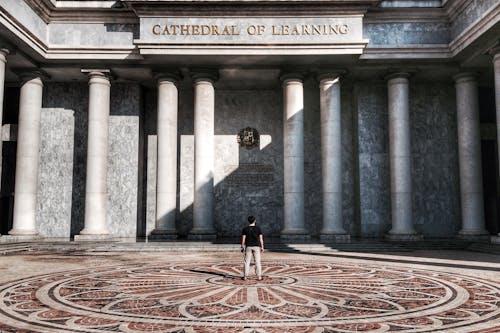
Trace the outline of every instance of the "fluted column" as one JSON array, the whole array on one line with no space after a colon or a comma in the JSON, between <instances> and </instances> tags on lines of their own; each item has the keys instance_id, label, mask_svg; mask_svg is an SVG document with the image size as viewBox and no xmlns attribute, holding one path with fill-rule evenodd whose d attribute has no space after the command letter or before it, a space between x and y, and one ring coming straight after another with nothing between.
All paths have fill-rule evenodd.
<instances>
[{"instance_id":1,"label":"fluted column","mask_svg":"<svg viewBox=\"0 0 500 333\"><path fill-rule=\"evenodd\" d=\"M217 78L216 73L206 72L193 74L194 84L194 150L195 154L194 159L194 179L193 227L189 234L188 238L198 240L205 240L215 239L216 235L213 223L213 197L214 175L214 128L215 96L214 83Z\"/></svg>"},{"instance_id":2,"label":"fluted column","mask_svg":"<svg viewBox=\"0 0 500 333\"><path fill-rule=\"evenodd\" d=\"M495 89L496 113L497 138L498 157L499 159L498 163L499 167L499 178L500 176L500 45L491 51L493 58L494 73ZM496 243L500 243L500 232L498 235L492 238L492 242Z\"/></svg>"},{"instance_id":3,"label":"fluted column","mask_svg":"<svg viewBox=\"0 0 500 333\"><path fill-rule=\"evenodd\" d=\"M457 116L460 182L462 219L462 228L459 233L459 237L464 238L484 238L487 233L485 229L483 198L483 191L480 132L479 107L478 92L476 77L474 73L462 73L455 76L456 91Z\"/></svg>"},{"instance_id":4,"label":"fluted column","mask_svg":"<svg viewBox=\"0 0 500 333\"><path fill-rule=\"evenodd\" d=\"M289 74L282 77L283 87L283 96L284 118L283 122L284 168L284 227L281 233L281 238L286 241L302 240L309 238L308 232L305 228L304 213L304 103L304 97L302 76L298 74Z\"/></svg>"},{"instance_id":5,"label":"fluted column","mask_svg":"<svg viewBox=\"0 0 500 333\"><path fill-rule=\"evenodd\" d=\"M36 211L40 136L40 124L42 101L43 85L40 72L31 72L20 75L23 81L20 94L17 148L14 199L14 205L13 228L9 231L9 235L15 236L34 237L38 235L38 231L36 225Z\"/></svg>"},{"instance_id":6,"label":"fluted column","mask_svg":"<svg viewBox=\"0 0 500 333\"><path fill-rule=\"evenodd\" d=\"M89 98L88 121L88 136L85 201L85 220L84 228L79 235L75 236L75 240L96 240L110 237L107 225L107 202L108 198L107 187L108 145L108 127L110 108L110 87L109 70L83 70L82 72L88 73L89 77Z\"/></svg>"},{"instance_id":7,"label":"fluted column","mask_svg":"<svg viewBox=\"0 0 500 333\"><path fill-rule=\"evenodd\" d=\"M156 202L156 221L155 228L152 233L152 238L175 239L177 235L175 221L177 195L177 145L178 91L176 86L179 76L175 73L165 73L160 75L157 82L158 90L157 123L157 179Z\"/></svg>"},{"instance_id":8,"label":"fluted column","mask_svg":"<svg viewBox=\"0 0 500 333\"><path fill-rule=\"evenodd\" d=\"M412 211L411 157L410 134L409 105L409 73L395 73L387 76L388 92L389 143L390 153L391 195L391 215L392 227L386 237L391 240L398 240L413 241L421 238L416 232L413 225Z\"/></svg>"},{"instance_id":9,"label":"fluted column","mask_svg":"<svg viewBox=\"0 0 500 333\"><path fill-rule=\"evenodd\" d=\"M336 72L329 74L324 74L319 77L320 83L321 141L322 163L323 220L323 226L320 233L320 239L322 242L335 241L349 241L349 236L344 229L343 224L342 199L342 153L341 104L340 77Z\"/></svg>"}]
</instances>

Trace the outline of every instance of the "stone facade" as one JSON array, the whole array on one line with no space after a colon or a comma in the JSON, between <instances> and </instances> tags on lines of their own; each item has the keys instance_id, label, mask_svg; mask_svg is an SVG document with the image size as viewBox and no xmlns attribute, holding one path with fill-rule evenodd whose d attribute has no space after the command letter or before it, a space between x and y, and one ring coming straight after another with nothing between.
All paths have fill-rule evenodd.
<instances>
[{"instance_id":1,"label":"stone facade","mask_svg":"<svg viewBox=\"0 0 500 333\"><path fill-rule=\"evenodd\" d=\"M104 218L86 238L93 239L151 237L158 228L157 203L157 178L166 179L171 200L175 196L175 236L190 239L193 227L209 239L238 237L248 215L255 215L265 235L319 240L324 226L323 190L332 182L323 175L322 162L341 155L341 162L333 164L342 176L341 215L346 236L384 238L395 224L394 207L400 207L398 198L411 196L410 210L401 213L416 238L453 238L464 229L464 211L471 214L467 223L473 237L483 237L482 231L498 234L500 223L490 215L483 219L480 205L470 212L468 194L477 194L482 173L485 182L499 182L498 171L494 177L483 170L498 169L497 163L480 170L459 156L472 156L466 147L473 147L457 128L493 127L494 101L486 102L457 122L457 111L477 104L477 85L494 99L493 62L487 55L497 55L500 26L500 4L494 0L402 1L353 0L318 4L291 1L285 10L270 3L234 4L225 0L207 12L193 5L166 7L167 2L159 1L154 15L146 1L125 1L75 2L70 9L65 2L5 1L0 6L0 59L6 68L0 77L11 90L21 91L21 97L7 94L3 128L7 130L22 125L18 136L4 134L2 173L2 233L15 229L11 236L62 239L78 236L87 225L88 209ZM340 88L340 142L327 143L341 149L328 154L321 150L322 137L338 137L323 125L321 115L325 111L319 78L325 75ZM176 177L158 176L158 104L165 110L176 110L177 125L164 120L162 129L176 131L178 150L171 155L177 162ZM20 201L36 192L35 217L18 210L13 229L12 192ZM247 127L259 131L259 145L250 149L238 143L238 133ZM109 122L106 134L98 124L96 133L89 129L89 114L101 116ZM107 199L97 204L89 199L88 181ZM38 88L43 83L41 109L32 102L40 95L24 83L30 78ZM158 98L158 78L166 79L170 84L167 97ZM387 76L403 72L403 88L390 85ZM38 160L38 179L29 176L33 160ZM172 147L160 143L160 162ZM205 142L198 140L213 129L215 135ZM28 132L36 133L40 114L40 138L32 138ZM463 190L464 181L470 181L474 190ZM27 189L13 188L20 179ZM399 169L411 175L399 180ZM91 75L100 75L100 80L90 82ZM72 19L85 12L86 20ZM204 181L214 188L199 188ZM407 133L410 138L409 149L404 141ZM290 198L302 198L300 203L292 203ZM88 137L97 146L88 148ZM410 170L402 159L409 158ZM496 149L484 156L496 156ZM466 98L456 93L465 90ZM297 116L290 121L288 112ZM409 122L409 134L403 127Z\"/></svg>"}]
</instances>

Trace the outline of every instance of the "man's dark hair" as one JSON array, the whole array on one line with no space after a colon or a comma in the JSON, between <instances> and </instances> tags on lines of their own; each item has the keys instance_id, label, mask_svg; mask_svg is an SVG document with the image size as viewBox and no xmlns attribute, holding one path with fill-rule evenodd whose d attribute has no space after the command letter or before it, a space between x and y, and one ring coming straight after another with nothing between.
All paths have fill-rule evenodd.
<instances>
[{"instance_id":1,"label":"man's dark hair","mask_svg":"<svg viewBox=\"0 0 500 333\"><path fill-rule=\"evenodd\" d=\"M251 216L248 216L248 223L250 224L254 223L256 219L255 218L253 215L249 215Z\"/></svg>"}]
</instances>

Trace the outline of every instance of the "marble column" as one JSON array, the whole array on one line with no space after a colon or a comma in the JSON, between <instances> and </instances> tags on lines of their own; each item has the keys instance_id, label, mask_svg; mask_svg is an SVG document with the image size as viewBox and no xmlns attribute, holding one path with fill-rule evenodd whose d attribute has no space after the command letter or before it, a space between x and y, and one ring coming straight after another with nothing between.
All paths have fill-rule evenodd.
<instances>
[{"instance_id":1,"label":"marble column","mask_svg":"<svg viewBox=\"0 0 500 333\"><path fill-rule=\"evenodd\" d=\"M216 238L216 234L213 223L214 152L214 128L215 96L214 83L217 78L217 74L210 72L193 73L194 86L194 179L193 227L188 236L189 239L198 240L212 240Z\"/></svg>"},{"instance_id":2,"label":"marble column","mask_svg":"<svg viewBox=\"0 0 500 333\"><path fill-rule=\"evenodd\" d=\"M282 240L287 241L305 240L309 238L308 232L305 227L304 212L304 102L303 80L301 74L287 74L282 77L284 117L283 123L284 167L284 227L281 233Z\"/></svg>"},{"instance_id":3,"label":"marble column","mask_svg":"<svg viewBox=\"0 0 500 333\"><path fill-rule=\"evenodd\" d=\"M386 236L389 240L406 241L414 241L422 238L416 232L413 225L412 212L411 155L410 136L409 101L409 73L395 73L387 76L388 94L389 142L390 158L391 188L391 215L392 227Z\"/></svg>"},{"instance_id":4,"label":"marble column","mask_svg":"<svg viewBox=\"0 0 500 333\"><path fill-rule=\"evenodd\" d=\"M323 225L320 234L320 240L323 242L338 241L349 241L350 237L344 229L343 224L342 195L342 162L341 107L340 76L336 72L319 76L320 84L321 138L322 164L322 183L323 205Z\"/></svg>"},{"instance_id":5,"label":"marble column","mask_svg":"<svg viewBox=\"0 0 500 333\"><path fill-rule=\"evenodd\" d=\"M165 73L159 75L157 83L158 89L157 124L157 178L156 201L156 218L155 229L152 231L151 238L169 239L173 239L177 238L176 225L175 226L177 194L177 140L178 132L177 128L178 118L178 91L176 85L180 77L175 73Z\"/></svg>"},{"instance_id":6,"label":"marble column","mask_svg":"<svg viewBox=\"0 0 500 333\"><path fill-rule=\"evenodd\" d=\"M38 178L39 151L40 141L40 125L42 101L43 86L41 73L37 72L21 73L21 78L23 81L20 92L16 164L15 181L13 222L13 228L9 231L9 235L13 236L29 238L37 237L38 233L36 222L36 210Z\"/></svg>"},{"instance_id":7,"label":"marble column","mask_svg":"<svg viewBox=\"0 0 500 333\"><path fill-rule=\"evenodd\" d=\"M2 123L3 115L4 93L5 71L5 67L7 60L6 58L9 53L9 49L4 47L0 46L0 187L1 185L2 163Z\"/></svg>"},{"instance_id":8,"label":"marble column","mask_svg":"<svg viewBox=\"0 0 500 333\"><path fill-rule=\"evenodd\" d=\"M86 181L84 228L79 235L75 236L75 240L96 240L109 238L109 233L107 225L107 203L108 199L107 186L108 146L108 127L110 108L110 87L109 70L94 70L90 69L81 71L89 74L89 98L88 121L88 135Z\"/></svg>"},{"instance_id":9,"label":"marble column","mask_svg":"<svg viewBox=\"0 0 500 333\"><path fill-rule=\"evenodd\" d=\"M483 197L483 190L480 129L479 108L478 91L476 77L475 73L460 73L454 77L456 85L457 120L458 132L459 163L462 219L462 228L459 234L459 238L474 239L482 239L486 237L487 233L485 227Z\"/></svg>"},{"instance_id":10,"label":"marble column","mask_svg":"<svg viewBox=\"0 0 500 333\"><path fill-rule=\"evenodd\" d=\"M497 142L498 154L499 178L500 176L500 46L498 46L492 50L491 53L493 57L494 74L495 88L496 114L497 134ZM500 244L500 233L496 236L492 236L492 242L495 243Z\"/></svg>"}]
</instances>

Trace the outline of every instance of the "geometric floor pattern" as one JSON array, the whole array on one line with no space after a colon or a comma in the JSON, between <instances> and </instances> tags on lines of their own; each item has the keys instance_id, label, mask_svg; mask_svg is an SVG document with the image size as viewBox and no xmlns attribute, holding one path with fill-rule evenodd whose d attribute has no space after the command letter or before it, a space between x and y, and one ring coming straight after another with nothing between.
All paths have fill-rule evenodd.
<instances>
[{"instance_id":1,"label":"geometric floor pattern","mask_svg":"<svg viewBox=\"0 0 500 333\"><path fill-rule=\"evenodd\" d=\"M6 332L214 332L228 333L273 332L473 332L489 333L500 332L500 281L491 281L474 276L464 276L437 271L378 265L371 266L357 263L308 262L298 261L263 261L263 282L252 278L246 281L241 280L241 261L227 261L219 263L206 263L136 264L67 271L31 277L0 285L0 332Z\"/></svg>"}]
</instances>

